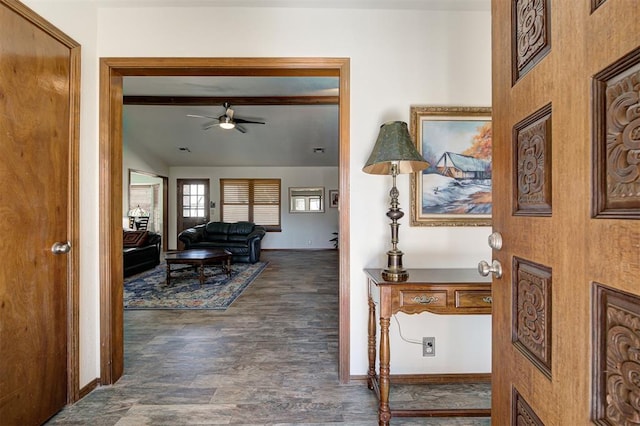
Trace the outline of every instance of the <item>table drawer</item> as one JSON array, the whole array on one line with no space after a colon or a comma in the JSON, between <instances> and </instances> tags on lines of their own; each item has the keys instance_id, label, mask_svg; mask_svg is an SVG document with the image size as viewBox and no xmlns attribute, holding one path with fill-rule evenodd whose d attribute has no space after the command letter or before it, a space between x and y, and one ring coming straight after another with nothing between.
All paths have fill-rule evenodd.
<instances>
[{"instance_id":1,"label":"table drawer","mask_svg":"<svg viewBox=\"0 0 640 426\"><path fill-rule=\"evenodd\" d=\"M458 290L455 292L456 304L456 308L484 308L491 307L492 301L491 291L479 290Z\"/></svg>"},{"instance_id":2,"label":"table drawer","mask_svg":"<svg viewBox=\"0 0 640 426\"><path fill-rule=\"evenodd\" d=\"M447 307L447 291L401 291L400 304L402 306L416 306Z\"/></svg>"}]
</instances>

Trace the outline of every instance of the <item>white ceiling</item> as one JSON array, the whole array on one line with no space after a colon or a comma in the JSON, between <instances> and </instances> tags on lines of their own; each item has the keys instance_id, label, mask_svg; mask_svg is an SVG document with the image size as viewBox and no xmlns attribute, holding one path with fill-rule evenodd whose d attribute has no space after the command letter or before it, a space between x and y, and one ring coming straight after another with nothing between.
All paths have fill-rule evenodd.
<instances>
[{"instance_id":1,"label":"white ceiling","mask_svg":"<svg viewBox=\"0 0 640 426\"><path fill-rule=\"evenodd\" d=\"M139 153L149 152L170 166L338 166L338 105L232 105L236 117L265 122L266 124L244 124L247 133L215 127L203 131L202 125L212 120L188 117L187 114L217 117L225 112L223 105L129 105L125 100L123 128L124 143ZM128 96L158 96L181 97L187 96L236 97L338 96L338 78L334 77L124 77L123 89L126 100ZM322 148L325 152L317 153L315 148Z\"/></svg>"}]
</instances>

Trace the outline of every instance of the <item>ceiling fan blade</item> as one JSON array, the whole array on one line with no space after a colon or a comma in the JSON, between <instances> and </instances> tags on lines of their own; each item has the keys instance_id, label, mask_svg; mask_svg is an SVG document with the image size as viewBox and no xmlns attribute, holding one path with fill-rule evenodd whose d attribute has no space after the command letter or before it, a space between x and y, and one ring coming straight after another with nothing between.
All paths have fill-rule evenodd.
<instances>
[{"instance_id":1,"label":"ceiling fan blade","mask_svg":"<svg viewBox=\"0 0 640 426\"><path fill-rule=\"evenodd\" d=\"M237 123L234 128L242 133L246 133L246 129L239 125Z\"/></svg>"},{"instance_id":2,"label":"ceiling fan blade","mask_svg":"<svg viewBox=\"0 0 640 426\"><path fill-rule=\"evenodd\" d=\"M212 128L212 127L216 127L219 126L219 123L212 123L204 125L202 127L203 130L208 130Z\"/></svg>"},{"instance_id":3,"label":"ceiling fan blade","mask_svg":"<svg viewBox=\"0 0 640 426\"><path fill-rule=\"evenodd\" d=\"M256 121L244 119L238 118L237 118L233 120L237 123L241 123L260 124L265 124L265 122L261 121Z\"/></svg>"},{"instance_id":4,"label":"ceiling fan blade","mask_svg":"<svg viewBox=\"0 0 640 426\"><path fill-rule=\"evenodd\" d=\"M188 117L197 118L204 118L218 120L218 117L208 116L198 115L190 114L185 115Z\"/></svg>"}]
</instances>

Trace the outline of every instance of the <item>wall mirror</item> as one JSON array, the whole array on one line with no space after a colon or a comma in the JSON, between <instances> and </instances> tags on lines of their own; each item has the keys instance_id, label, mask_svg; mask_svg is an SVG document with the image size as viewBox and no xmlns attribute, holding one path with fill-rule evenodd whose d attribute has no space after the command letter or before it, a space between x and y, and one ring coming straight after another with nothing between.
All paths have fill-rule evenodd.
<instances>
[{"instance_id":1,"label":"wall mirror","mask_svg":"<svg viewBox=\"0 0 640 426\"><path fill-rule=\"evenodd\" d=\"M290 206L289 213L320 213L324 212L324 187L289 187L289 202Z\"/></svg>"}]
</instances>

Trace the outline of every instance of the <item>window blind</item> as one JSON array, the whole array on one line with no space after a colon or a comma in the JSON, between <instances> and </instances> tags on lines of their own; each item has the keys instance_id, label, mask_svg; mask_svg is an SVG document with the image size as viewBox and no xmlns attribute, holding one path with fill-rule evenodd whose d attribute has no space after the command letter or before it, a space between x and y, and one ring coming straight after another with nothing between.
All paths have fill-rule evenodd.
<instances>
[{"instance_id":1,"label":"window blind","mask_svg":"<svg viewBox=\"0 0 640 426\"><path fill-rule=\"evenodd\" d=\"M264 226L270 231L280 230L280 222L281 188L280 179L220 179L221 192L221 219L226 222L249 221Z\"/></svg>"}]
</instances>

